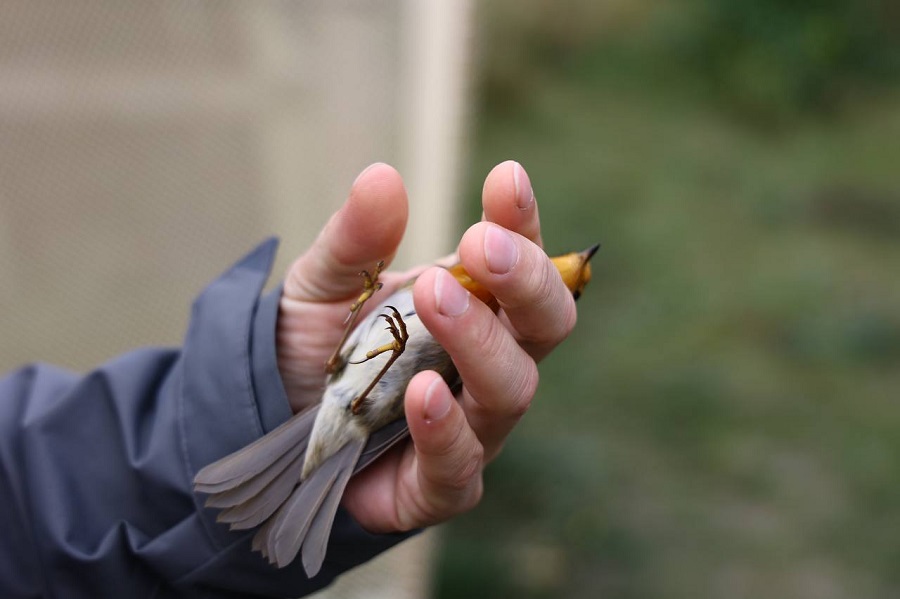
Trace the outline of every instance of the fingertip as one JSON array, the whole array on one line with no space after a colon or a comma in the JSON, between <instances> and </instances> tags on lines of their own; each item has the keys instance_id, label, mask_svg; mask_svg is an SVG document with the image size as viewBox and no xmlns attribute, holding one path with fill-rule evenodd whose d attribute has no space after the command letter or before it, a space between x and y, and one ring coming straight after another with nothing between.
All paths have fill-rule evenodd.
<instances>
[{"instance_id":1,"label":"fingertip","mask_svg":"<svg viewBox=\"0 0 900 599\"><path fill-rule=\"evenodd\" d=\"M435 376L429 384L425 391L424 400L422 407L422 418L427 423L434 423L443 419L447 416L453 404L454 399L447 385L440 376Z\"/></svg>"},{"instance_id":2,"label":"fingertip","mask_svg":"<svg viewBox=\"0 0 900 599\"><path fill-rule=\"evenodd\" d=\"M435 278L440 267L430 267L420 273L413 285L413 299L416 312L420 319L427 323L431 320L431 316L436 312L435 287Z\"/></svg>"},{"instance_id":3,"label":"fingertip","mask_svg":"<svg viewBox=\"0 0 900 599\"><path fill-rule=\"evenodd\" d=\"M483 466L484 449L471 427L462 408L441 376L432 370L416 374L408 387L406 400L407 420L416 452L419 483L426 500L437 513L449 515L468 509L479 501L481 490L481 470Z\"/></svg>"},{"instance_id":4,"label":"fingertip","mask_svg":"<svg viewBox=\"0 0 900 599\"><path fill-rule=\"evenodd\" d=\"M521 168L518 162L511 160L506 160L493 167L486 177L483 188L483 196L495 194L515 194L515 181L514 174L517 166Z\"/></svg>"},{"instance_id":5,"label":"fingertip","mask_svg":"<svg viewBox=\"0 0 900 599\"><path fill-rule=\"evenodd\" d=\"M372 268L380 259L390 264L402 239L408 219L407 195L400 174L392 167L383 163L376 163L363 170L353 183L349 196L343 205L330 219L310 248L294 262L287 273L284 288L286 297L303 301L330 301L349 297L360 288L359 271Z\"/></svg>"},{"instance_id":6,"label":"fingertip","mask_svg":"<svg viewBox=\"0 0 900 599\"><path fill-rule=\"evenodd\" d=\"M460 456L470 454L468 445L474 437L462 408L441 375L431 370L426 370L414 376L406 390L406 419L421 466L429 471L433 478L452 477L451 473L459 466Z\"/></svg>"},{"instance_id":7,"label":"fingertip","mask_svg":"<svg viewBox=\"0 0 900 599\"><path fill-rule=\"evenodd\" d=\"M446 419L455 403L455 399L446 383L440 375L434 371L427 370L417 373L409 383L406 394L406 405L407 419L426 424L433 424Z\"/></svg>"},{"instance_id":8,"label":"fingertip","mask_svg":"<svg viewBox=\"0 0 900 599\"><path fill-rule=\"evenodd\" d=\"M535 198L529 176L522 165L514 161L513 166L514 193L516 207L521 211L529 210L535 202Z\"/></svg>"},{"instance_id":9,"label":"fingertip","mask_svg":"<svg viewBox=\"0 0 900 599\"><path fill-rule=\"evenodd\" d=\"M402 239L408 219L408 202L406 190L399 172L390 165L383 163L374 163L362 171L353 183L348 200L340 210L342 237L333 247L334 254L342 263L354 265L373 256L388 257L394 254Z\"/></svg>"},{"instance_id":10,"label":"fingertip","mask_svg":"<svg viewBox=\"0 0 900 599\"><path fill-rule=\"evenodd\" d=\"M466 231L461 239L458 250L461 262L471 276L483 284L492 279L510 274L527 255L523 255L529 242L513 231L492 222L481 222L472 226ZM533 248L537 252L544 253L537 248Z\"/></svg>"},{"instance_id":11,"label":"fingertip","mask_svg":"<svg viewBox=\"0 0 900 599\"><path fill-rule=\"evenodd\" d=\"M507 160L493 168L484 181L482 197L484 219L521 234L541 246L540 223L535 198L530 178L522 165L514 160Z\"/></svg>"},{"instance_id":12,"label":"fingertip","mask_svg":"<svg viewBox=\"0 0 900 599\"><path fill-rule=\"evenodd\" d=\"M471 293L458 282L446 269L439 267L431 267L421 273L415 282L413 290L414 300L417 313L427 327L436 324L436 317L443 317L452 321L456 321L466 315L471 305Z\"/></svg>"},{"instance_id":13,"label":"fingertip","mask_svg":"<svg viewBox=\"0 0 900 599\"><path fill-rule=\"evenodd\" d=\"M423 371L414 376L408 385L405 400L405 407L408 426L418 453L429 456L446 454L460 437L465 421L461 408L441 375L434 371Z\"/></svg>"},{"instance_id":14,"label":"fingertip","mask_svg":"<svg viewBox=\"0 0 900 599\"><path fill-rule=\"evenodd\" d=\"M483 269L479 266L473 273L472 265L479 265L484 263L484 246L483 241L486 228L492 225L486 222L480 222L472 225L464 232L458 245L457 251L461 263L465 268L469 275L477 277L478 272Z\"/></svg>"},{"instance_id":15,"label":"fingertip","mask_svg":"<svg viewBox=\"0 0 900 599\"><path fill-rule=\"evenodd\" d=\"M397 170L391 167L385 163L381 162L376 162L369 165L362 170L357 176L351 186L351 194L354 187L363 179L364 179L369 172L375 169L380 169L386 166L393 170Z\"/></svg>"},{"instance_id":16,"label":"fingertip","mask_svg":"<svg viewBox=\"0 0 900 599\"><path fill-rule=\"evenodd\" d=\"M375 162L363 169L356 178L351 187L350 194L351 198L359 194L379 196L393 196L401 193L405 196L405 190L400 173L389 164L381 162Z\"/></svg>"}]
</instances>

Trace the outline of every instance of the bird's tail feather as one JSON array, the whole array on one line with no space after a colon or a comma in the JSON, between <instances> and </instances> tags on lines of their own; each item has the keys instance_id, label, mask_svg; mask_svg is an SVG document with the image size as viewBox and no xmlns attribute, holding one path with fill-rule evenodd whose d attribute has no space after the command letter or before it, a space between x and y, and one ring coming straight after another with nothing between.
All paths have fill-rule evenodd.
<instances>
[{"instance_id":1,"label":"bird's tail feather","mask_svg":"<svg viewBox=\"0 0 900 599\"><path fill-rule=\"evenodd\" d=\"M303 454L302 447L293 448L264 470L235 487L215 493L209 496L205 504L208 507L224 509L237 506L257 496L265 489L268 493L268 488L276 478L285 478L290 472L294 463L299 460L302 464Z\"/></svg>"},{"instance_id":2,"label":"bird's tail feather","mask_svg":"<svg viewBox=\"0 0 900 599\"><path fill-rule=\"evenodd\" d=\"M319 406L315 405L299 413L269 433L243 448L201 469L194 478L194 486L196 491L214 495L233 489L263 473L272 474L271 468L280 463L282 470L287 467L291 460L280 461L287 454L298 452L302 454L308 441ZM275 469L274 474L280 472Z\"/></svg>"},{"instance_id":3,"label":"bird's tail feather","mask_svg":"<svg viewBox=\"0 0 900 599\"><path fill-rule=\"evenodd\" d=\"M237 503L223 510L217 517L217 521L229 524L231 529L248 529L260 524L273 515L289 496L298 483L302 469L304 457L303 453L299 453L293 459L290 465L257 493L249 497L241 503Z\"/></svg>"},{"instance_id":4,"label":"bird's tail feather","mask_svg":"<svg viewBox=\"0 0 900 599\"><path fill-rule=\"evenodd\" d=\"M295 416L252 444L201 469L194 479L195 490L209 495L205 506L222 509L216 520L229 524L231 529L246 529L263 524L253 538L251 547L280 568L288 565L302 549L303 564L308 575L313 576L320 570L326 553L332 525L344 490L351 476L363 469L408 435L406 421L402 418L376 431L365 442L361 439L351 441L323 463L301 484L300 478L306 450L318 409L314 406Z\"/></svg>"},{"instance_id":5,"label":"bird's tail feather","mask_svg":"<svg viewBox=\"0 0 900 599\"><path fill-rule=\"evenodd\" d=\"M355 467L353 473L354 475L361 471L396 444L407 437L409 433L408 426L405 418L401 418L371 433Z\"/></svg>"},{"instance_id":6,"label":"bird's tail feather","mask_svg":"<svg viewBox=\"0 0 900 599\"><path fill-rule=\"evenodd\" d=\"M321 506L314 516L302 543L301 552L304 569L310 577L315 576L320 570L325 558L328 544L337 509L340 503L346 485L353 472L353 467L343 469L328 492Z\"/></svg>"},{"instance_id":7,"label":"bird's tail feather","mask_svg":"<svg viewBox=\"0 0 900 599\"><path fill-rule=\"evenodd\" d=\"M296 415L263 437L248 446L205 467L197 474L194 481L196 490L209 494L205 506L223 509L217 516L217 521L229 524L231 529L248 529L262 523L278 509L297 484L307 443L318 408L316 406Z\"/></svg>"},{"instance_id":8,"label":"bird's tail feather","mask_svg":"<svg viewBox=\"0 0 900 599\"><path fill-rule=\"evenodd\" d=\"M266 524L257 533L253 541L254 548L258 548L269 561L282 568L292 561L304 546L304 564L307 574L312 578L321 567L334 518L344 490L365 445L365 439L355 439L344 446L317 468L310 477L303 481ZM309 558L307 558L307 545L309 549Z\"/></svg>"}]
</instances>

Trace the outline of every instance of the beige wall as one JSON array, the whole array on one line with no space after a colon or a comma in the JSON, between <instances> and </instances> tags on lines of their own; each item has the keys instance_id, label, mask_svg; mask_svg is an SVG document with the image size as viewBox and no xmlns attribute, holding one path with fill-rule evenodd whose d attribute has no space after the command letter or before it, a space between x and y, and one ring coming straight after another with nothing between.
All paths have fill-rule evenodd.
<instances>
[{"instance_id":1,"label":"beige wall","mask_svg":"<svg viewBox=\"0 0 900 599\"><path fill-rule=\"evenodd\" d=\"M465 91L470 8L468 2L310 0L303 2L156 2L24 0L0 3L0 355L2 371L39 359L81 370L137 345L180 343L192 298L208 281L265 236L276 233L283 239L277 277L342 201L357 172L376 159L393 163L404 172L411 198L411 229L399 259L404 266L448 252L455 245L449 234L456 215L461 144L465 120ZM391 556L398 562L421 562L408 578L367 578L365 596L416 597L425 594L427 563L420 548ZM333 592L337 596L357 596L344 584ZM390 579L406 581L378 595Z\"/></svg>"},{"instance_id":2,"label":"beige wall","mask_svg":"<svg viewBox=\"0 0 900 599\"><path fill-rule=\"evenodd\" d=\"M306 245L331 211L340 204L357 172L375 159L393 163L403 171L410 192L412 227L399 259L406 265L453 249L448 226L455 217L464 99L467 11L464 3L400 1L212 2L129 2L98 0L61 4L53 0L31 0L0 4L0 307L4 315L0 345L0 368L40 359L82 369L137 344L174 344L180 340L190 300L205 283L264 236L277 233L283 240L279 273Z\"/></svg>"}]
</instances>

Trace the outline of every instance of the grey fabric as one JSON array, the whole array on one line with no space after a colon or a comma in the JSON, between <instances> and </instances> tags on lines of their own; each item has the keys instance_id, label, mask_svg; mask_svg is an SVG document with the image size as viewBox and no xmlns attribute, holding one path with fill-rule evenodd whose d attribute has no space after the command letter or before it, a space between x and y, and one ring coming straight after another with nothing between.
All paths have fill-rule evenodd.
<instances>
[{"instance_id":1,"label":"grey fabric","mask_svg":"<svg viewBox=\"0 0 900 599\"><path fill-rule=\"evenodd\" d=\"M215 522L215 510L203 509L204 496L193 495L191 482L199 468L250 443L291 416L275 358L275 327L280 289L260 297L278 245L274 238L260 245L209 286L196 300L182 349L142 349L117 358L87 374L78 375L46 365L29 365L0 379L0 597L100 598L105 597L225 597L300 596L326 586L338 575L403 540L407 535L368 535L342 509L335 522L327 559L320 574L308 581L299 561L277 571L249 547L253 531L234 533Z\"/></svg>"}]
</instances>

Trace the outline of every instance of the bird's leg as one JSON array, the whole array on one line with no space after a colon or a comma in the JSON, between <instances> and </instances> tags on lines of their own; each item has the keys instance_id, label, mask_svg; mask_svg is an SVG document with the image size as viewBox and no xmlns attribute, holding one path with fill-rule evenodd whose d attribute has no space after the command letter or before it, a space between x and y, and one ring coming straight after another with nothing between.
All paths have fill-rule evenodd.
<instances>
[{"instance_id":1,"label":"bird's leg","mask_svg":"<svg viewBox=\"0 0 900 599\"><path fill-rule=\"evenodd\" d=\"M364 288L362 293L351 305L349 314L345 320L345 330L334 352L325 363L326 374L333 374L340 370L346 365L341 352L365 302L376 292L382 288L382 283L377 280L385 265L384 261L380 260L371 274L365 270L359 273L364 279Z\"/></svg>"},{"instance_id":2,"label":"bird's leg","mask_svg":"<svg viewBox=\"0 0 900 599\"><path fill-rule=\"evenodd\" d=\"M352 401L350 405L351 414L358 415L363 407L368 395L405 349L407 341L409 337L405 323L396 308L392 306L385 306L393 312L393 317L386 314L378 315L387 321L388 325L387 329L394 338L392 342L383 345L367 352L366 357L358 362L351 362L351 364L361 364L383 353L391 350L392 354L381 370L373 379L363 392Z\"/></svg>"}]
</instances>

